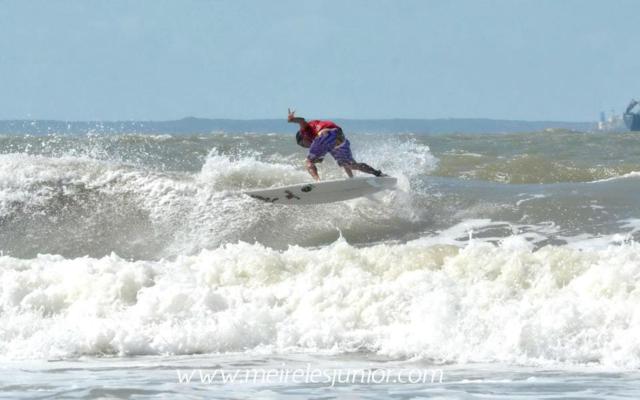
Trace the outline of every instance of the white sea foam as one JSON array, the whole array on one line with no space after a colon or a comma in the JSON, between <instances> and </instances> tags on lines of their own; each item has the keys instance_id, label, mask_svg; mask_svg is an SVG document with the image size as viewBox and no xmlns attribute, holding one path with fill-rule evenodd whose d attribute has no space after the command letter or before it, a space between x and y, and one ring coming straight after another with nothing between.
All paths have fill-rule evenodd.
<instances>
[{"instance_id":1,"label":"white sea foam","mask_svg":"<svg viewBox=\"0 0 640 400\"><path fill-rule=\"evenodd\" d=\"M31 261L0 256L0 354L4 359L72 357L83 354L189 354L205 352L353 351L366 350L393 357L416 357L448 361L501 361L521 363L598 363L628 367L640 367L640 287L640 245L633 243L586 252L563 247L547 247L534 251L530 243L516 236L497 245L473 240L464 247L420 241L356 248L341 240L320 249L293 247L279 252L257 244L238 243L167 261L128 261L113 255L99 259L41 255Z\"/></svg>"},{"instance_id":2,"label":"white sea foam","mask_svg":"<svg viewBox=\"0 0 640 400\"><path fill-rule=\"evenodd\" d=\"M290 163L267 162L260 159L261 153L254 151L246 151L233 155L221 154L218 149L213 148L210 152L197 178L201 182L212 185L219 189L233 189L263 187L292 184L308 181L309 177L308 173Z\"/></svg>"}]
</instances>

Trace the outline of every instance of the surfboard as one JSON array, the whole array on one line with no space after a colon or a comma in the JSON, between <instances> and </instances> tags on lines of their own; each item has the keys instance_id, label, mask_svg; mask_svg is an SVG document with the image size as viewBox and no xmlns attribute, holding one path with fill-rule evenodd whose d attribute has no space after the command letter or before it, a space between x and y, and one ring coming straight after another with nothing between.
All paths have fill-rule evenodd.
<instances>
[{"instance_id":1,"label":"surfboard","mask_svg":"<svg viewBox=\"0 0 640 400\"><path fill-rule=\"evenodd\" d=\"M245 191L244 193L258 200L270 203L291 205L316 204L335 202L347 200L389 189L393 189L398 179L388 176L382 177L361 177L335 180L331 180L309 183L303 183L287 186Z\"/></svg>"}]
</instances>

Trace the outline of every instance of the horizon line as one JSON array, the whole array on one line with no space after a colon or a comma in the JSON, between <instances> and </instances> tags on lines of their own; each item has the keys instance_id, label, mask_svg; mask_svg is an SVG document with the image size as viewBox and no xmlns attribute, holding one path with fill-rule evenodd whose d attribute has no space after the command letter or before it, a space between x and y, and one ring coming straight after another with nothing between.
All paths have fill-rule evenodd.
<instances>
[{"instance_id":1,"label":"horizon line","mask_svg":"<svg viewBox=\"0 0 640 400\"><path fill-rule=\"evenodd\" d=\"M0 122L55 122L78 123L126 123L149 122L155 123L191 120L228 121L280 121L287 122L285 117L276 118L272 117L262 118L254 118L202 117L187 116L177 119L77 119L37 118L0 118ZM471 121L469 120L490 121L544 123L574 123L578 124L589 123L596 123L596 120L584 120L580 121L570 120L539 119L541 120L525 119L493 118L487 117L442 117L432 118L422 117L418 118L410 117L359 118L343 117L330 118L334 120L351 121L427 121L454 120Z\"/></svg>"}]
</instances>

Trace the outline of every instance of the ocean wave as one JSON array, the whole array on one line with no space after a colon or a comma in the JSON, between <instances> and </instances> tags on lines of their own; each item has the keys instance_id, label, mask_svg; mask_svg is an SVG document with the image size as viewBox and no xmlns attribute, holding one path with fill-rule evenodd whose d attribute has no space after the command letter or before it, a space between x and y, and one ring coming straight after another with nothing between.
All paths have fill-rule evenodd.
<instances>
[{"instance_id":1,"label":"ocean wave","mask_svg":"<svg viewBox=\"0 0 640 400\"><path fill-rule=\"evenodd\" d=\"M98 257L114 252L126 258L153 259L191 253L239 240L260 242L278 248L285 248L288 244L317 245L332 242L341 230L349 237L360 236L362 240L381 239L409 230L418 217L412 205L412 183L434 164L428 147L391 141L383 142L382 156L378 157L379 165L399 178L402 190L328 206L288 207L265 205L243 195L241 190L305 182L310 179L302 166L301 157L283 154L266 154L243 147L213 148L204 158L198 171L167 171L121 160L97 159L87 155L51 155L16 153L0 155L0 228L0 250L17 257L30 258L39 253L61 254L66 257L87 255ZM332 160L327 160L320 168L324 179L345 176ZM361 160L372 158L366 146L362 146ZM403 146L404 157L398 157L395 151Z\"/></svg>"},{"instance_id":2,"label":"ocean wave","mask_svg":"<svg viewBox=\"0 0 640 400\"><path fill-rule=\"evenodd\" d=\"M463 247L418 240L403 244L381 244L358 249L341 239L329 246L313 249L294 246L279 251L259 244L236 243L171 260L149 261L128 261L117 256L72 258L44 255L28 260L0 256L0 356L5 359L42 358L65 358L86 355L193 354L214 352L365 351L396 358L413 357L441 362L590 363L636 368L640 365L640 325L639 308L640 246L636 243L582 251L551 245L535 251L523 238L512 237L495 244L473 241Z\"/></svg>"}]
</instances>

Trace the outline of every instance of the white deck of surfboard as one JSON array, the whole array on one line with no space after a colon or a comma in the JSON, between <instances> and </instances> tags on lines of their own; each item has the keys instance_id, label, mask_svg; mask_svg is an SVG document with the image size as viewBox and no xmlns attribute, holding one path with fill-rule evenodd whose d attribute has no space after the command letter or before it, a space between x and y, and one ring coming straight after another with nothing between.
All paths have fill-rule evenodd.
<instances>
[{"instance_id":1,"label":"white deck of surfboard","mask_svg":"<svg viewBox=\"0 0 640 400\"><path fill-rule=\"evenodd\" d=\"M397 178L385 176L386 177L362 177L323 181L311 183L303 183L281 187L246 191L244 193L254 198L267 202L278 204L317 204L341 201L352 199L395 187Z\"/></svg>"}]
</instances>

